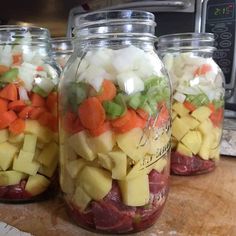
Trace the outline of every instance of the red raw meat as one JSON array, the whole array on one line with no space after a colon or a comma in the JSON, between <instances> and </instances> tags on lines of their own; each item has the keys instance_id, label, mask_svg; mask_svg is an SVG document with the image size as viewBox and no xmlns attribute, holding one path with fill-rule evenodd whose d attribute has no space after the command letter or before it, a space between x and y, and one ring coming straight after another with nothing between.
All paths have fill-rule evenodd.
<instances>
[{"instance_id":1,"label":"red raw meat","mask_svg":"<svg viewBox=\"0 0 236 236\"><path fill-rule=\"evenodd\" d=\"M215 167L215 162L210 160L204 160L199 157L200 156L195 155L191 157L186 156L179 153L175 151L171 153L171 172L172 174L181 175L193 175L200 174L212 171Z\"/></svg>"}]
</instances>

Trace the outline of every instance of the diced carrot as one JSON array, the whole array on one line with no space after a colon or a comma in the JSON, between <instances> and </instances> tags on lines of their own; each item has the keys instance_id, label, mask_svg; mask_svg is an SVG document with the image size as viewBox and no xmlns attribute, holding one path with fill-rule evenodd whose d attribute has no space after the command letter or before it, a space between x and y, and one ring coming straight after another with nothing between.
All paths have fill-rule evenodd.
<instances>
[{"instance_id":1,"label":"diced carrot","mask_svg":"<svg viewBox=\"0 0 236 236\"><path fill-rule=\"evenodd\" d=\"M35 107L44 107L46 103L44 98L39 95L36 93L32 93L30 97L31 103L32 106Z\"/></svg>"},{"instance_id":2,"label":"diced carrot","mask_svg":"<svg viewBox=\"0 0 236 236\"><path fill-rule=\"evenodd\" d=\"M211 117L209 117L213 124L215 126L219 127L223 122L223 108L220 108L216 110L209 116Z\"/></svg>"},{"instance_id":3,"label":"diced carrot","mask_svg":"<svg viewBox=\"0 0 236 236\"><path fill-rule=\"evenodd\" d=\"M2 129L8 127L11 123L17 119L17 114L16 116L15 112L10 110L11 111L5 111L7 112L0 113L0 129Z\"/></svg>"},{"instance_id":4,"label":"diced carrot","mask_svg":"<svg viewBox=\"0 0 236 236\"><path fill-rule=\"evenodd\" d=\"M213 103L209 103L208 106L212 113L213 112L215 111L215 107Z\"/></svg>"},{"instance_id":5,"label":"diced carrot","mask_svg":"<svg viewBox=\"0 0 236 236\"><path fill-rule=\"evenodd\" d=\"M51 113L55 116L57 116L57 106L58 96L56 92L51 92L48 96L46 100L46 106Z\"/></svg>"},{"instance_id":6,"label":"diced carrot","mask_svg":"<svg viewBox=\"0 0 236 236\"><path fill-rule=\"evenodd\" d=\"M168 110L165 104L162 105L162 106L159 114L155 125L156 127L160 127L166 124L170 118L170 115Z\"/></svg>"},{"instance_id":7,"label":"diced carrot","mask_svg":"<svg viewBox=\"0 0 236 236\"><path fill-rule=\"evenodd\" d=\"M1 75L10 70L10 68L9 67L4 65L0 65L0 75Z\"/></svg>"},{"instance_id":8,"label":"diced carrot","mask_svg":"<svg viewBox=\"0 0 236 236\"><path fill-rule=\"evenodd\" d=\"M77 133L83 130L84 130L84 129L80 121L78 116L77 115L77 114L71 112L67 112L65 115L64 119L63 120L63 127L65 130L67 132L72 134Z\"/></svg>"},{"instance_id":9,"label":"diced carrot","mask_svg":"<svg viewBox=\"0 0 236 236\"><path fill-rule=\"evenodd\" d=\"M109 80L104 80L102 85L102 89L101 94L100 94L96 96L99 100L100 102L112 100L116 95L116 88L113 82Z\"/></svg>"},{"instance_id":10,"label":"diced carrot","mask_svg":"<svg viewBox=\"0 0 236 236\"><path fill-rule=\"evenodd\" d=\"M136 111L139 116L145 120L147 120L149 116L148 112L147 112L144 110L140 108L139 107Z\"/></svg>"},{"instance_id":11,"label":"diced carrot","mask_svg":"<svg viewBox=\"0 0 236 236\"><path fill-rule=\"evenodd\" d=\"M95 137L98 136L111 129L111 127L110 122L106 121L108 122L105 122L100 126L95 129L91 130L89 130L90 134Z\"/></svg>"},{"instance_id":12,"label":"diced carrot","mask_svg":"<svg viewBox=\"0 0 236 236\"><path fill-rule=\"evenodd\" d=\"M186 108L191 112L195 110L196 108L193 104L188 101L184 101L184 103L183 104L185 108Z\"/></svg>"},{"instance_id":13,"label":"diced carrot","mask_svg":"<svg viewBox=\"0 0 236 236\"><path fill-rule=\"evenodd\" d=\"M8 109L11 110L15 111L16 112L20 112L24 107L25 109L26 105L24 101L20 100L15 100L17 101L13 101L8 104Z\"/></svg>"},{"instance_id":14,"label":"diced carrot","mask_svg":"<svg viewBox=\"0 0 236 236\"><path fill-rule=\"evenodd\" d=\"M123 133L127 132L136 127L139 127L140 126L140 122L139 124L138 121L137 116L135 111L131 109L130 109L126 112L130 112L130 114L131 114L129 119L127 119L126 123L123 125L118 127L114 127L114 131L118 133Z\"/></svg>"},{"instance_id":15,"label":"diced carrot","mask_svg":"<svg viewBox=\"0 0 236 236\"><path fill-rule=\"evenodd\" d=\"M146 125L147 121L148 120L141 118L138 114L136 117L136 127L139 127L143 129Z\"/></svg>"},{"instance_id":16,"label":"diced carrot","mask_svg":"<svg viewBox=\"0 0 236 236\"><path fill-rule=\"evenodd\" d=\"M32 112L33 108L34 107L28 106L27 106L21 110L18 114L19 118L24 119L29 119L30 117L30 113Z\"/></svg>"},{"instance_id":17,"label":"diced carrot","mask_svg":"<svg viewBox=\"0 0 236 236\"><path fill-rule=\"evenodd\" d=\"M128 122L129 122L132 116L132 111L134 110L128 109L125 114L120 117L115 119L111 121L111 125L114 127L120 127L124 125Z\"/></svg>"},{"instance_id":18,"label":"diced carrot","mask_svg":"<svg viewBox=\"0 0 236 236\"><path fill-rule=\"evenodd\" d=\"M47 113L47 109L44 107L33 107L31 111L29 113L29 118L35 120L37 120L41 114L45 113L46 111Z\"/></svg>"},{"instance_id":19,"label":"diced carrot","mask_svg":"<svg viewBox=\"0 0 236 236\"><path fill-rule=\"evenodd\" d=\"M37 66L36 71L43 71L45 69L41 66Z\"/></svg>"},{"instance_id":20,"label":"diced carrot","mask_svg":"<svg viewBox=\"0 0 236 236\"><path fill-rule=\"evenodd\" d=\"M194 76L197 76L204 75L208 72L212 70L212 66L208 64L204 64L202 65L196 69L195 73L194 71Z\"/></svg>"},{"instance_id":21,"label":"diced carrot","mask_svg":"<svg viewBox=\"0 0 236 236\"><path fill-rule=\"evenodd\" d=\"M38 119L39 123L44 126L49 127L49 125L50 125L53 118L53 115L49 112L44 112L46 113L41 114Z\"/></svg>"},{"instance_id":22,"label":"diced carrot","mask_svg":"<svg viewBox=\"0 0 236 236\"><path fill-rule=\"evenodd\" d=\"M18 118L10 124L9 129L10 132L16 135L22 133L24 131L25 127L25 121L23 119L19 118Z\"/></svg>"},{"instance_id":23,"label":"diced carrot","mask_svg":"<svg viewBox=\"0 0 236 236\"><path fill-rule=\"evenodd\" d=\"M11 101L14 101L18 99L18 93L17 88L15 84L9 84L5 86L0 92L0 97Z\"/></svg>"},{"instance_id":24,"label":"diced carrot","mask_svg":"<svg viewBox=\"0 0 236 236\"><path fill-rule=\"evenodd\" d=\"M98 99L99 98L93 97L89 97L81 103L78 109L78 112L80 120L83 126L88 129L94 129L100 126L104 123L105 119L105 111L102 105Z\"/></svg>"},{"instance_id":25,"label":"diced carrot","mask_svg":"<svg viewBox=\"0 0 236 236\"><path fill-rule=\"evenodd\" d=\"M54 132L58 132L58 118L52 115L52 116L49 121L48 128L52 130Z\"/></svg>"},{"instance_id":26,"label":"diced carrot","mask_svg":"<svg viewBox=\"0 0 236 236\"><path fill-rule=\"evenodd\" d=\"M2 98L0 98L0 112L4 112L8 110L8 101Z\"/></svg>"},{"instance_id":27,"label":"diced carrot","mask_svg":"<svg viewBox=\"0 0 236 236\"><path fill-rule=\"evenodd\" d=\"M22 54L15 54L11 57L13 58L13 63L14 65L18 65L22 64L23 61Z\"/></svg>"}]
</instances>

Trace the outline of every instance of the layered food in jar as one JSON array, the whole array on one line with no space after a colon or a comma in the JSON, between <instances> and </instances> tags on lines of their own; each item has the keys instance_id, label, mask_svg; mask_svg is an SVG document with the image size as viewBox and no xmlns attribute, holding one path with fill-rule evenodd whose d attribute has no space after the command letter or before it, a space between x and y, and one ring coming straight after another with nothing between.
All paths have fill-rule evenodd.
<instances>
[{"instance_id":1,"label":"layered food in jar","mask_svg":"<svg viewBox=\"0 0 236 236\"><path fill-rule=\"evenodd\" d=\"M38 197L47 192L46 190L52 187L52 183L55 178L55 173L58 161L57 93L56 87L58 75L55 69L44 61L47 59L42 49L33 43L34 37L28 32L27 32L8 44L0 43L0 201L21 201L37 199Z\"/></svg>"},{"instance_id":2,"label":"layered food in jar","mask_svg":"<svg viewBox=\"0 0 236 236\"><path fill-rule=\"evenodd\" d=\"M183 52L181 53L171 54L167 53L163 59L173 84L172 126L172 142L171 165L171 172L175 174L184 175L190 175L208 172L214 169L220 156L220 143L222 131L224 104L224 89L223 85L224 79L222 72L212 58L206 58L193 52Z\"/></svg>"},{"instance_id":3,"label":"layered food in jar","mask_svg":"<svg viewBox=\"0 0 236 236\"><path fill-rule=\"evenodd\" d=\"M167 199L168 187L170 142L170 87L161 62L153 51L145 51L135 46L127 46L119 49L100 48L88 51L81 57L75 57L74 62L68 65L64 72L60 89L59 101L60 115L60 183L68 208L69 213L76 223L88 229L109 233L124 233L140 231L152 225L159 216Z\"/></svg>"}]
</instances>

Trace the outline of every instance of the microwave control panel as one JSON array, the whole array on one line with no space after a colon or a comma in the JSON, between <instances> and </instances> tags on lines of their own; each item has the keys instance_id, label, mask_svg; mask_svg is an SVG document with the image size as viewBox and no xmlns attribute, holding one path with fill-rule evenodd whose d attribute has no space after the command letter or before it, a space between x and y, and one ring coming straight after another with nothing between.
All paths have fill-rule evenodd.
<instances>
[{"instance_id":1,"label":"microwave control panel","mask_svg":"<svg viewBox=\"0 0 236 236\"><path fill-rule=\"evenodd\" d=\"M225 76L226 84L226 88L230 89L234 89L235 79L236 49L236 38L235 34L236 28L235 22L236 16L236 0L207 0L204 10L205 12L204 16L205 20L204 24L205 30L203 31L213 33L215 37L215 46L217 49L214 54L214 58L217 63L221 68Z\"/></svg>"}]
</instances>

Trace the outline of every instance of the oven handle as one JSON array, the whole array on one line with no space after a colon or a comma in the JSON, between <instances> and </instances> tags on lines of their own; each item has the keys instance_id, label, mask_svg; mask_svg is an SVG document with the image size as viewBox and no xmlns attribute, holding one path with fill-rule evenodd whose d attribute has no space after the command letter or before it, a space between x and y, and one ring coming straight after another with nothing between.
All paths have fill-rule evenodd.
<instances>
[{"instance_id":1,"label":"oven handle","mask_svg":"<svg viewBox=\"0 0 236 236\"><path fill-rule=\"evenodd\" d=\"M116 5L107 7L108 8L104 8L104 10L108 10L123 9L131 8L135 9L140 8L150 7L154 8L155 7L162 8L163 10L163 7L166 11L176 9L184 9L188 8L191 4L189 1L179 0L172 1L170 0L169 1L163 0L149 1L145 1L139 0L141 1L129 1L131 2Z\"/></svg>"},{"instance_id":2,"label":"oven handle","mask_svg":"<svg viewBox=\"0 0 236 236\"><path fill-rule=\"evenodd\" d=\"M225 109L232 111L236 111L236 104L235 103L231 103L227 102L225 104Z\"/></svg>"}]
</instances>

